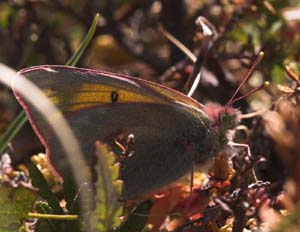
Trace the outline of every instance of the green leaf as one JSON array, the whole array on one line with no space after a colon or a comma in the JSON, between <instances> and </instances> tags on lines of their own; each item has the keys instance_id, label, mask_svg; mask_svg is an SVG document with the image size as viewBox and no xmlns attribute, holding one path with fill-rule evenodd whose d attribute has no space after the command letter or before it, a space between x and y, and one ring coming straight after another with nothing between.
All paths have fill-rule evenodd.
<instances>
[{"instance_id":1,"label":"green leaf","mask_svg":"<svg viewBox=\"0 0 300 232\"><path fill-rule=\"evenodd\" d=\"M151 205L151 202L149 201L145 201L137 206L132 212L128 218L121 226L118 231L119 232L127 232L134 231L138 232L139 231L143 231L145 227L147 222L150 209Z\"/></svg>"},{"instance_id":2,"label":"green leaf","mask_svg":"<svg viewBox=\"0 0 300 232\"><path fill-rule=\"evenodd\" d=\"M10 125L3 135L1 136L0 141L0 155L4 152L7 146L25 124L26 123L28 119L27 120L26 114L24 110L23 109ZM91 41L92 38L95 32L97 24L99 18L99 14L97 14L94 18L91 26L87 34L83 40L79 48L74 54L66 63L66 65L75 66L79 60L85 50Z\"/></svg>"},{"instance_id":3,"label":"green leaf","mask_svg":"<svg viewBox=\"0 0 300 232\"><path fill-rule=\"evenodd\" d=\"M0 211L0 231L17 231L16 228L19 228L23 219L27 218L28 213L32 208L35 201L37 197L37 193L33 190L20 185L16 188L9 185L5 183L0 183L0 206L1 204Z\"/></svg>"},{"instance_id":4,"label":"green leaf","mask_svg":"<svg viewBox=\"0 0 300 232\"><path fill-rule=\"evenodd\" d=\"M47 182L43 176L40 171L35 165L31 164L29 167L30 178L32 179L32 185L37 188L39 188L39 195L47 201L49 205L53 210L53 213L58 214L62 214L64 213L62 208L60 207L59 202L55 195L54 194L51 190L47 183Z\"/></svg>"},{"instance_id":5,"label":"green leaf","mask_svg":"<svg viewBox=\"0 0 300 232\"><path fill-rule=\"evenodd\" d=\"M86 49L89 44L90 44L91 40L92 39L96 29L98 20L99 20L99 14L96 14L96 15L93 20L92 24L87 34L81 44L79 48L76 52L66 63L66 65L75 66L78 62L83 53Z\"/></svg>"},{"instance_id":6,"label":"green leaf","mask_svg":"<svg viewBox=\"0 0 300 232\"><path fill-rule=\"evenodd\" d=\"M119 218L122 214L122 209L120 199L122 191L122 181L118 180L119 176L119 166L115 164L115 155L109 150L107 146L97 141L96 146L96 151L98 162L95 168L97 179L95 184L96 192L96 208L92 215L92 223L91 223L96 231L108 231L113 228L118 227L120 223L120 218Z\"/></svg>"}]
</instances>

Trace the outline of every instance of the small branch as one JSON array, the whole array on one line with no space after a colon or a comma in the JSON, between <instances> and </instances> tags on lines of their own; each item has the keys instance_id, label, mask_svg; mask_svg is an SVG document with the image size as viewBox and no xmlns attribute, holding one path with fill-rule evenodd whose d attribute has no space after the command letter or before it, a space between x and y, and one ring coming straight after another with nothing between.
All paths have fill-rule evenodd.
<instances>
[{"instance_id":1,"label":"small branch","mask_svg":"<svg viewBox=\"0 0 300 232\"><path fill-rule=\"evenodd\" d=\"M244 204L243 206L243 201L239 201L236 206L235 210L234 211L234 219L235 217L233 224L232 232L242 232L244 228L245 224L246 214L247 209L246 211Z\"/></svg>"},{"instance_id":2,"label":"small branch","mask_svg":"<svg viewBox=\"0 0 300 232\"><path fill-rule=\"evenodd\" d=\"M161 31L166 38L175 46L182 52L194 63L196 62L197 58L185 45L174 36L167 31L162 27L159 27L159 31Z\"/></svg>"}]
</instances>

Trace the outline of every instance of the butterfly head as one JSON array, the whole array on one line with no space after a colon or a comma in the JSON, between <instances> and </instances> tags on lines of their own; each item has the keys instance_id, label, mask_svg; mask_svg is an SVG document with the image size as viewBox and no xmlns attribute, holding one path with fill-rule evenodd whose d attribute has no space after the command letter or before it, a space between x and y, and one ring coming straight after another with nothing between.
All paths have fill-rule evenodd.
<instances>
[{"instance_id":1,"label":"butterfly head","mask_svg":"<svg viewBox=\"0 0 300 232\"><path fill-rule=\"evenodd\" d=\"M231 107L222 106L218 104L213 103L209 103L204 106L204 111L207 115L209 119L210 128L215 131L223 132L229 129L233 129L237 125L239 121L238 117L239 113L239 111Z\"/></svg>"},{"instance_id":2,"label":"butterfly head","mask_svg":"<svg viewBox=\"0 0 300 232\"><path fill-rule=\"evenodd\" d=\"M239 97L237 97L238 94L243 85L244 85L251 76L256 67L264 56L264 52L260 52L254 62L252 66L247 73L225 106L217 105L219 104L209 103L205 105L203 110L207 115L209 119L211 129L215 129L217 131L223 132L229 129L233 129L238 124L239 120L239 111L233 108L232 105L237 102L258 91L268 86L268 83L264 83L260 86L254 89Z\"/></svg>"},{"instance_id":3,"label":"butterfly head","mask_svg":"<svg viewBox=\"0 0 300 232\"><path fill-rule=\"evenodd\" d=\"M223 150L228 142L229 137L228 131L235 128L238 124L238 118L239 112L231 107L225 107L218 104L213 103L209 103L203 106L203 110L207 117L206 132L205 138L201 137L200 141L196 141L198 150L200 155L196 157L196 162L201 163L205 162L222 150Z\"/></svg>"}]
</instances>

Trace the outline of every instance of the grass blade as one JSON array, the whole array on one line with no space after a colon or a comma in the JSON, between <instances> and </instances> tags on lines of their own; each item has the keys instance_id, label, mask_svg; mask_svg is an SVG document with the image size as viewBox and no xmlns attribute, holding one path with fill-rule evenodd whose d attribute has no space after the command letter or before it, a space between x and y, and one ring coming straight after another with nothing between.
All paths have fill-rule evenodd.
<instances>
[{"instance_id":1,"label":"grass blade","mask_svg":"<svg viewBox=\"0 0 300 232\"><path fill-rule=\"evenodd\" d=\"M92 24L87 34L83 40L80 46L77 51L73 55L66 63L66 65L73 66L75 66L78 62L82 55L86 49L87 47L90 43L92 39L96 29L98 20L99 18L99 14L96 14L96 15L93 20Z\"/></svg>"},{"instance_id":2,"label":"grass blade","mask_svg":"<svg viewBox=\"0 0 300 232\"><path fill-rule=\"evenodd\" d=\"M10 142L16 135L27 121L28 120L27 118L24 110L22 110L19 114L9 126L5 133L1 136L0 141L0 154L3 154L7 146Z\"/></svg>"}]
</instances>

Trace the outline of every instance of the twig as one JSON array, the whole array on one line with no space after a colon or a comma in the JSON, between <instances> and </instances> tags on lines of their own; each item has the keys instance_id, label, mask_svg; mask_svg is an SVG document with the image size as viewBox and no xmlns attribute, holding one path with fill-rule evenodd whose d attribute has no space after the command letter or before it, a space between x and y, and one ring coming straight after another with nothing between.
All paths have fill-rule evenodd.
<instances>
[{"instance_id":1,"label":"twig","mask_svg":"<svg viewBox=\"0 0 300 232\"><path fill-rule=\"evenodd\" d=\"M232 232L242 232L244 228L245 225L246 213L247 210L245 208L244 201L243 201L240 199L237 203L237 204L234 211L234 219L235 217L233 224Z\"/></svg>"},{"instance_id":2,"label":"twig","mask_svg":"<svg viewBox=\"0 0 300 232\"><path fill-rule=\"evenodd\" d=\"M162 27L159 27L159 31L161 31L166 38L174 45L179 49L194 63L196 62L197 58L185 45L174 36L167 31Z\"/></svg>"}]
</instances>

